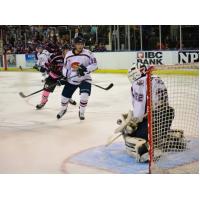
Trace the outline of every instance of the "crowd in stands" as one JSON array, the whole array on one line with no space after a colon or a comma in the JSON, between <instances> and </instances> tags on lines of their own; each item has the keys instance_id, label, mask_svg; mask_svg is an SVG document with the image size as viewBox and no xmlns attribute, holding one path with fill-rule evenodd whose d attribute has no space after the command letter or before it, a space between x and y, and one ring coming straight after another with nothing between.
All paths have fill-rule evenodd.
<instances>
[{"instance_id":1,"label":"crowd in stands","mask_svg":"<svg viewBox=\"0 0 200 200\"><path fill-rule=\"evenodd\" d=\"M93 25L73 26L59 26L57 25L53 26L41 25L23 26L17 25L19 26L0 26L1 36L3 39L4 48L4 52L8 54L25 54L34 53L37 45L42 44L44 45L51 42L60 47L67 43L72 43L74 38L78 36L83 37L86 41L86 47L92 51L97 52L103 52L107 51L106 45L111 41L111 48L108 50L118 50L117 46L116 37L116 29L111 28L111 26L97 26ZM143 42L143 50L159 50L160 48L164 50L173 49L180 49L180 43L178 38L176 38L179 34L178 32L174 37L174 41L169 35L171 29L167 26L162 26L162 40L161 45L159 39L158 26L143 26L143 34L142 38ZM182 48L186 48L190 49L190 45L192 49L199 48L197 43L199 40L198 36L194 36L194 29L190 29L188 33L186 31L186 37L183 33L183 38L188 38L188 40L184 40L182 44ZM130 26L131 32L130 38L131 46L131 50L140 50L140 41L139 26ZM126 50L123 46L127 36L125 35L124 26L120 26L120 33L119 37L120 43L120 50ZM110 34L113 38L109 41Z\"/></svg>"}]
</instances>

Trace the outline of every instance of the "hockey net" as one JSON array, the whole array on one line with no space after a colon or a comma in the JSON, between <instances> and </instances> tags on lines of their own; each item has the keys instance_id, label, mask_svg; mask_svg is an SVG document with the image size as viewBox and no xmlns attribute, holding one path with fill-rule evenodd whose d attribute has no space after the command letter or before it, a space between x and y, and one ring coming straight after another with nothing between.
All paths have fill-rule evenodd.
<instances>
[{"instance_id":1,"label":"hockey net","mask_svg":"<svg viewBox=\"0 0 200 200\"><path fill-rule=\"evenodd\" d=\"M147 75L147 100L148 122L149 164L149 173L198 173L199 167L199 126L199 63L194 64L167 66L155 66L149 69ZM166 90L160 91L156 86L152 84L152 77L160 77ZM159 105L155 105L155 90L160 103Z\"/></svg>"}]
</instances>

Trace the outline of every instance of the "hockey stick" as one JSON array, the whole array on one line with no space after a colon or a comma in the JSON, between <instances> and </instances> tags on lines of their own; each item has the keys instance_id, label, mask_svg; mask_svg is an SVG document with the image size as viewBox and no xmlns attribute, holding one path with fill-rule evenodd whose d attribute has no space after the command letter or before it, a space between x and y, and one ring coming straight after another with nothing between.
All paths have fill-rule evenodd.
<instances>
[{"instance_id":1,"label":"hockey stick","mask_svg":"<svg viewBox=\"0 0 200 200\"><path fill-rule=\"evenodd\" d=\"M57 85L57 83L55 84L53 84L48 87L49 88L44 88L30 94L29 95L25 95L23 92L19 92L19 95L23 98L25 98L33 95L39 93L45 89L49 89ZM79 75L76 75L69 78L69 79L73 78Z\"/></svg>"},{"instance_id":2,"label":"hockey stick","mask_svg":"<svg viewBox=\"0 0 200 200\"><path fill-rule=\"evenodd\" d=\"M112 88L114 85L115 84L111 83L106 87L105 88L101 86L91 83L93 85L99 88L104 90L108 90Z\"/></svg>"},{"instance_id":3,"label":"hockey stick","mask_svg":"<svg viewBox=\"0 0 200 200\"><path fill-rule=\"evenodd\" d=\"M26 95L22 92L19 92L19 95L23 98L25 98L31 96L40 92L44 90L44 88L42 89L28 95ZM49 88L50 88L50 87L49 86Z\"/></svg>"},{"instance_id":4,"label":"hockey stick","mask_svg":"<svg viewBox=\"0 0 200 200\"><path fill-rule=\"evenodd\" d=\"M25 98L33 95L39 93L45 89L44 87L43 89L41 89L28 95L26 95L22 92L19 92L19 95L23 98ZM112 83L110 84L105 88L95 84L91 83L93 85L104 90L108 90L112 88L114 84ZM47 88L49 89L57 85L57 82L56 84L51 85ZM73 78L79 75L76 75L69 78L69 79Z\"/></svg>"}]
</instances>

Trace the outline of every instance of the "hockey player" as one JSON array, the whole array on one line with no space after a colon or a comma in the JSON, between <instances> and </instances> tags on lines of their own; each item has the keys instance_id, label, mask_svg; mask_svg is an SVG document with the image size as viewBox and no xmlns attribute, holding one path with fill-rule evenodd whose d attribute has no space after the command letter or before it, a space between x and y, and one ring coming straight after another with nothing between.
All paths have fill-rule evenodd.
<instances>
[{"instance_id":1,"label":"hockey player","mask_svg":"<svg viewBox=\"0 0 200 200\"><path fill-rule=\"evenodd\" d=\"M36 64L33 68L41 72L42 74L42 80L41 80L43 83L48 76L47 67L46 69L45 63L47 63L49 58L50 58L51 54L51 53L44 49L43 45L39 45L36 47L37 55L37 60Z\"/></svg>"},{"instance_id":2,"label":"hockey player","mask_svg":"<svg viewBox=\"0 0 200 200\"><path fill-rule=\"evenodd\" d=\"M127 151L131 155L137 158L138 161L147 161L142 158L144 154L148 152L148 132L147 109L147 80L146 71L147 69L145 65L139 66L134 64L128 73L128 77L131 83L131 92L133 108L130 119L131 119L127 126L123 130L123 134ZM167 89L164 83L160 78L156 76L152 76L152 94L153 114L152 112L153 118L153 122L154 126L159 132L153 136L153 140L154 148L158 148L162 149L162 144L157 141L162 138L166 138L171 126L172 122L174 118L174 109L169 106L168 98ZM123 116L125 121L128 116ZM153 132L156 132L155 128Z\"/></svg>"},{"instance_id":3,"label":"hockey player","mask_svg":"<svg viewBox=\"0 0 200 200\"><path fill-rule=\"evenodd\" d=\"M47 103L50 92L51 93L54 91L57 84L57 81L61 79L63 77L62 74L62 70L64 62L64 58L67 53L70 49L70 45L67 45L67 44L62 47L62 52L58 49L53 52L47 62L45 63L43 69L44 67L47 72L48 70L48 77L45 79L44 90L42 94L42 96L40 104L36 105L36 109L41 109ZM70 99L69 101L72 105L76 105L76 103L74 100Z\"/></svg>"},{"instance_id":4,"label":"hockey player","mask_svg":"<svg viewBox=\"0 0 200 200\"><path fill-rule=\"evenodd\" d=\"M80 120L84 120L85 118L84 114L88 101L89 97L91 93L91 81L92 81L90 73L95 70L97 69L97 63L95 58L93 54L88 50L84 49L84 43L85 43L84 39L80 37L76 37L74 40L74 48L71 52L70 50L65 57L63 71L63 76L67 78L68 80L65 84L64 88L62 92L61 101L61 109L59 113L57 115L57 119L59 119L66 113L68 105L69 100L72 96L73 94L76 90L78 87L80 90L80 97L79 116Z\"/></svg>"}]
</instances>

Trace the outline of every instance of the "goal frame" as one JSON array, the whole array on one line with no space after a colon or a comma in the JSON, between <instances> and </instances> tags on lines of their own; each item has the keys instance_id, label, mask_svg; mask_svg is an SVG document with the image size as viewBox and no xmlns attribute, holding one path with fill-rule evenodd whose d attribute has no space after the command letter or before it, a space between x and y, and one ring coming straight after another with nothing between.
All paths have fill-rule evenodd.
<instances>
[{"instance_id":1,"label":"goal frame","mask_svg":"<svg viewBox=\"0 0 200 200\"><path fill-rule=\"evenodd\" d=\"M159 74L160 69L161 70L165 73L162 74L169 75L170 75L170 73L166 73L166 70L175 70L179 69L183 72L176 75L187 75L185 74L195 76L197 72L199 77L199 72L186 71L188 67L192 69L199 69L199 63L192 63L188 64L182 64L172 65L154 66L150 66L146 72L147 82L147 106L148 127L148 142L149 150L148 173L150 174L155 172L152 171L157 170L155 171L160 170L158 169L154 169L155 165L154 167L154 153L153 134L153 116L152 112L153 112L152 92L152 78L151 78L154 73L154 72ZM165 173L165 170L159 169L161 170L158 172L162 173ZM166 170L167 174L169 170Z\"/></svg>"},{"instance_id":2,"label":"goal frame","mask_svg":"<svg viewBox=\"0 0 200 200\"><path fill-rule=\"evenodd\" d=\"M146 73L147 77L147 110L148 126L148 135L149 151L149 174L153 173L152 172L151 168L153 163L153 137L152 133L153 135L152 128L152 100L151 102L152 97L151 80L151 76L153 68L154 67L150 67L147 71Z\"/></svg>"}]
</instances>

